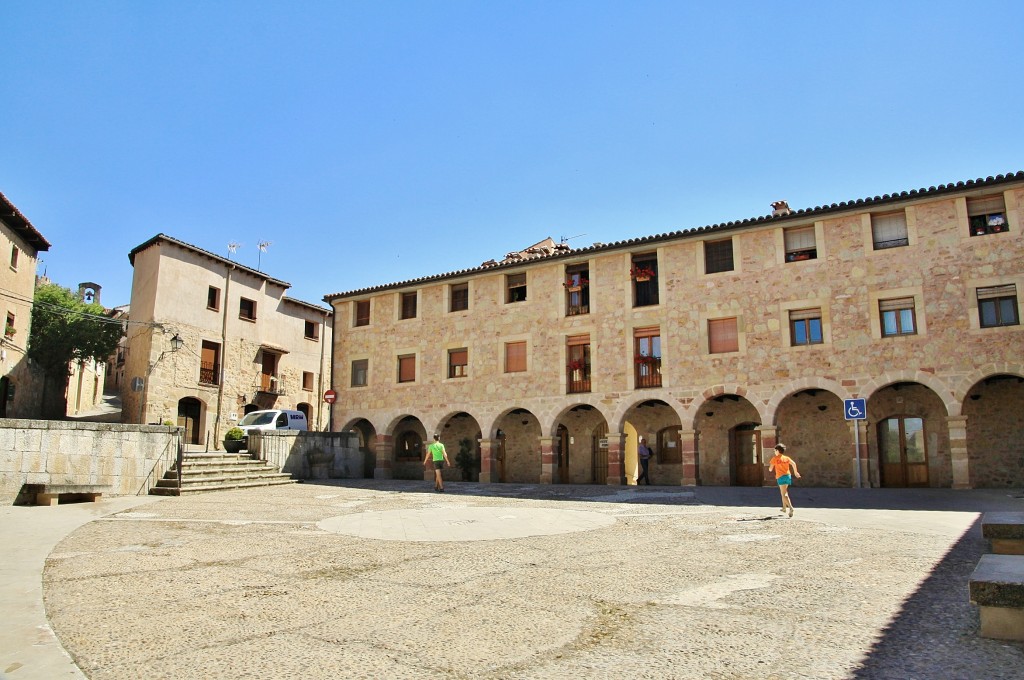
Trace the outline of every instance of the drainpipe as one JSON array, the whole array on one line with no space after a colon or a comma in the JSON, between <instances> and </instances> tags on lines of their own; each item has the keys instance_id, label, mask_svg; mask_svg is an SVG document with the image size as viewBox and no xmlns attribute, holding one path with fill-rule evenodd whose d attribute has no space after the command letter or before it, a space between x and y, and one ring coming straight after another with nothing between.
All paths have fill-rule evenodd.
<instances>
[{"instance_id":1,"label":"drainpipe","mask_svg":"<svg viewBox=\"0 0 1024 680\"><path fill-rule=\"evenodd\" d=\"M327 313L323 312L323 326L324 332L321 338L321 352L318 376L318 389L319 391L317 399L317 416L316 427L317 431L321 431L321 423L322 411L324 388L323 384L324 368L324 361L326 350L326 341ZM333 327L332 329L332 340L333 338Z\"/></svg>"},{"instance_id":2,"label":"drainpipe","mask_svg":"<svg viewBox=\"0 0 1024 680\"><path fill-rule=\"evenodd\" d=\"M214 423L214 443L215 449L219 450L221 445L220 429L224 391L224 384L225 368L227 360L227 335L228 307L230 284L230 274L236 267L231 264L226 271L226 280L222 306L223 312L222 316L221 353L221 362L218 379L217 411Z\"/></svg>"}]
</instances>

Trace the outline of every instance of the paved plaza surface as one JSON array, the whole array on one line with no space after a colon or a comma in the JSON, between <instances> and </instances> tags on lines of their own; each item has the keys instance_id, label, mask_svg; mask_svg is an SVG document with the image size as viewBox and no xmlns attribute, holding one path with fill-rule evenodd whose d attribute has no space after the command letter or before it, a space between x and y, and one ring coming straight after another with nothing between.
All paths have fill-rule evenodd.
<instances>
[{"instance_id":1,"label":"paved plaza surface","mask_svg":"<svg viewBox=\"0 0 1024 680\"><path fill-rule=\"evenodd\" d=\"M794 488L795 517L781 515L775 488L554 486L448 483L446 494L433 493L432 482L340 480L170 498L110 498L95 504L0 508L0 537L6 552L0 586L0 678L29 678L658 678L769 679L800 678L1024 678L1024 644L978 638L978 613L968 600L967 580L986 547L980 532L980 512L1024 509L1021 490L915 490Z\"/></svg>"}]
</instances>

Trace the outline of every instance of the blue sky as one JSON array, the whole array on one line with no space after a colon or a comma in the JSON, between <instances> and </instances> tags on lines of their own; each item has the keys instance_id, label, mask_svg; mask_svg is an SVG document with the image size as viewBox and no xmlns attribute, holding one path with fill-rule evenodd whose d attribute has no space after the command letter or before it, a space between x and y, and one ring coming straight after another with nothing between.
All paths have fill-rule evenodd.
<instances>
[{"instance_id":1,"label":"blue sky","mask_svg":"<svg viewBox=\"0 0 1024 680\"><path fill-rule=\"evenodd\" d=\"M483 2L137 2L13 0L0 6L5 45L0 53L0 189L53 245L40 266L57 283L98 282L107 307L130 301L130 249L161 232L227 257L229 241L243 244L232 258L292 284L288 295L319 304L324 295L476 266L550 236L584 246L769 214L773 199L803 208L1024 169L1024 89L1016 51L1024 21L1024 2L996 2ZM272 242L261 255L256 243Z\"/></svg>"}]
</instances>

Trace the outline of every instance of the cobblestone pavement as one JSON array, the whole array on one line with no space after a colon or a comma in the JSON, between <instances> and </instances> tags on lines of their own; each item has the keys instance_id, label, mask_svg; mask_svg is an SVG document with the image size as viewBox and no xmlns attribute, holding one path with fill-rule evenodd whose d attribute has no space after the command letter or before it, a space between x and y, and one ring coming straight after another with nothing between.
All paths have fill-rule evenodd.
<instances>
[{"instance_id":1,"label":"cobblestone pavement","mask_svg":"<svg viewBox=\"0 0 1024 680\"><path fill-rule=\"evenodd\" d=\"M979 638L977 610L968 603L967 579L985 548L978 521L983 510L1024 510L1024 493L1008 491L794 489L795 518L781 516L774 488L759 489L448 484L446 494L432 493L431 483L365 480L222 492L146 503L85 524L57 544L46 560L42 583L46 614L57 637L88 678L711 678L715 679L852 678L1022 678L1024 645Z\"/></svg>"}]
</instances>

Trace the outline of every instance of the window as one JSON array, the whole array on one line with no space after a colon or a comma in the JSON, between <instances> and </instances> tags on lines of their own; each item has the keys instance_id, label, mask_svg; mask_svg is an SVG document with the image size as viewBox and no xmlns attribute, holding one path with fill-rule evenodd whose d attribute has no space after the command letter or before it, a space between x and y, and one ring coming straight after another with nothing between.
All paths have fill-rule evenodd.
<instances>
[{"instance_id":1,"label":"window","mask_svg":"<svg viewBox=\"0 0 1024 680\"><path fill-rule=\"evenodd\" d=\"M708 274L731 271L734 269L732 238L716 241L705 241L704 245L705 261L705 273Z\"/></svg>"},{"instance_id":2,"label":"window","mask_svg":"<svg viewBox=\"0 0 1024 680\"><path fill-rule=\"evenodd\" d=\"M580 335L567 337L567 393L583 393L591 391L591 356L589 335Z\"/></svg>"},{"instance_id":3,"label":"window","mask_svg":"<svg viewBox=\"0 0 1024 680\"><path fill-rule=\"evenodd\" d=\"M589 314L589 269L587 265L575 265L566 267L564 285L566 292L566 316Z\"/></svg>"},{"instance_id":4,"label":"window","mask_svg":"<svg viewBox=\"0 0 1024 680\"><path fill-rule=\"evenodd\" d=\"M240 298L239 317L246 320L253 321L256 319L256 302L252 300L244 298Z\"/></svg>"},{"instance_id":5,"label":"window","mask_svg":"<svg viewBox=\"0 0 1024 680\"><path fill-rule=\"evenodd\" d=\"M208 287L208 296L207 305L208 309L215 311L219 311L220 301L220 289L212 286Z\"/></svg>"},{"instance_id":6,"label":"window","mask_svg":"<svg viewBox=\"0 0 1024 680\"><path fill-rule=\"evenodd\" d=\"M314 388L314 374L311 372L302 371L302 389L306 391L312 391Z\"/></svg>"},{"instance_id":7,"label":"window","mask_svg":"<svg viewBox=\"0 0 1024 680\"><path fill-rule=\"evenodd\" d=\"M871 222L873 245L875 250L906 246L909 245L906 215L905 211L871 216Z\"/></svg>"},{"instance_id":8,"label":"window","mask_svg":"<svg viewBox=\"0 0 1024 680\"><path fill-rule=\"evenodd\" d=\"M363 300L355 302L354 311L354 326L368 326L370 322L370 300Z\"/></svg>"},{"instance_id":9,"label":"window","mask_svg":"<svg viewBox=\"0 0 1024 680\"><path fill-rule=\"evenodd\" d=\"M469 306L469 287L468 283L462 283L460 284L452 284L450 288L449 311L451 312L468 310Z\"/></svg>"},{"instance_id":10,"label":"window","mask_svg":"<svg viewBox=\"0 0 1024 680\"><path fill-rule=\"evenodd\" d=\"M790 262L813 259L817 258L815 231L813 226L806 227L784 229L785 261ZM730 248L730 263L731 261L731 246ZM731 263L728 269L732 269Z\"/></svg>"},{"instance_id":11,"label":"window","mask_svg":"<svg viewBox=\"0 0 1024 680\"><path fill-rule=\"evenodd\" d=\"M10 262L10 268L17 270L18 266L20 251L16 245L12 245L11 257Z\"/></svg>"},{"instance_id":12,"label":"window","mask_svg":"<svg viewBox=\"0 0 1024 680\"><path fill-rule=\"evenodd\" d=\"M709 347L709 352L713 354L718 353L738 352L739 348L738 330L737 317L722 319L708 320Z\"/></svg>"},{"instance_id":13,"label":"window","mask_svg":"<svg viewBox=\"0 0 1024 680\"><path fill-rule=\"evenodd\" d=\"M403 355L398 357L398 382L403 383L414 382L416 378L416 366L415 355Z\"/></svg>"},{"instance_id":14,"label":"window","mask_svg":"<svg viewBox=\"0 0 1024 680\"><path fill-rule=\"evenodd\" d=\"M208 341L203 341L201 348L201 356L199 382L209 384L219 384L220 364L220 344Z\"/></svg>"},{"instance_id":15,"label":"window","mask_svg":"<svg viewBox=\"0 0 1024 680\"><path fill-rule=\"evenodd\" d=\"M511 303L523 301L527 300L527 291L526 272L518 274L511 274L506 277L506 302Z\"/></svg>"},{"instance_id":16,"label":"window","mask_svg":"<svg viewBox=\"0 0 1024 680\"><path fill-rule=\"evenodd\" d=\"M527 370L526 341L520 341L505 343L505 373L522 372Z\"/></svg>"},{"instance_id":17,"label":"window","mask_svg":"<svg viewBox=\"0 0 1024 680\"><path fill-rule=\"evenodd\" d=\"M661 361L660 328L643 328L634 330L634 344L635 388L661 387Z\"/></svg>"},{"instance_id":18,"label":"window","mask_svg":"<svg viewBox=\"0 0 1024 680\"><path fill-rule=\"evenodd\" d=\"M970 232L971 236L985 235L998 232L1002 232L1007 230L1005 202L1002 195L988 197L967 199L967 209Z\"/></svg>"},{"instance_id":19,"label":"window","mask_svg":"<svg viewBox=\"0 0 1024 680\"><path fill-rule=\"evenodd\" d=\"M461 378L468 376L468 350L465 348L448 350L448 378Z\"/></svg>"},{"instance_id":20,"label":"window","mask_svg":"<svg viewBox=\"0 0 1024 680\"><path fill-rule=\"evenodd\" d=\"M984 328L1015 325L1019 325L1018 304L1015 284L981 288L977 289L980 325Z\"/></svg>"},{"instance_id":21,"label":"window","mask_svg":"<svg viewBox=\"0 0 1024 680\"><path fill-rule=\"evenodd\" d=\"M320 324L318 323L306 320L304 326L304 336L306 339L317 340L319 339L319 330Z\"/></svg>"},{"instance_id":22,"label":"window","mask_svg":"<svg viewBox=\"0 0 1024 680\"><path fill-rule=\"evenodd\" d=\"M914 297L879 301L882 337L902 335L916 334Z\"/></svg>"},{"instance_id":23,"label":"window","mask_svg":"<svg viewBox=\"0 0 1024 680\"><path fill-rule=\"evenodd\" d=\"M409 319L416 318L417 314L417 292L410 292L408 293L402 293L400 297L401 304L400 319Z\"/></svg>"},{"instance_id":24,"label":"window","mask_svg":"<svg viewBox=\"0 0 1024 680\"><path fill-rule=\"evenodd\" d=\"M16 330L15 323L16 319L15 314L8 312L6 315L6 322L4 336L6 339L10 340L14 337Z\"/></svg>"},{"instance_id":25,"label":"window","mask_svg":"<svg viewBox=\"0 0 1024 680\"><path fill-rule=\"evenodd\" d=\"M647 254L633 257L630 275L633 281L634 307L655 305L659 304L658 285L658 264L656 255Z\"/></svg>"},{"instance_id":26,"label":"window","mask_svg":"<svg viewBox=\"0 0 1024 680\"><path fill-rule=\"evenodd\" d=\"M806 309L789 311L790 335L792 346L819 344L823 343L821 309Z\"/></svg>"},{"instance_id":27,"label":"window","mask_svg":"<svg viewBox=\"0 0 1024 680\"><path fill-rule=\"evenodd\" d=\"M368 361L367 359L360 359L351 361L351 387L361 387L367 385Z\"/></svg>"}]
</instances>

